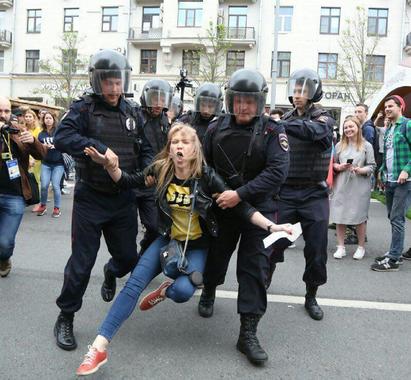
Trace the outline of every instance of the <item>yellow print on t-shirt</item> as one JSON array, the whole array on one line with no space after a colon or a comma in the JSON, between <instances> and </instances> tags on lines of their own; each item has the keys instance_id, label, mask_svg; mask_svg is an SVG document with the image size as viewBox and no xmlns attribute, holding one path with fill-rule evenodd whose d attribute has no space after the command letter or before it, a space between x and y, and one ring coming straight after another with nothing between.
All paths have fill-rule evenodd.
<instances>
[{"instance_id":1,"label":"yellow print on t-shirt","mask_svg":"<svg viewBox=\"0 0 411 380\"><path fill-rule=\"evenodd\" d=\"M171 214L173 221L171 229L171 238L181 241L185 241L187 234L192 199L190 195L190 190L189 186L180 186L175 183L171 183L168 187L166 199L171 209ZM194 212L193 214L189 236L189 240L193 240L198 239L203 234L200 226L198 213Z\"/></svg>"}]
</instances>

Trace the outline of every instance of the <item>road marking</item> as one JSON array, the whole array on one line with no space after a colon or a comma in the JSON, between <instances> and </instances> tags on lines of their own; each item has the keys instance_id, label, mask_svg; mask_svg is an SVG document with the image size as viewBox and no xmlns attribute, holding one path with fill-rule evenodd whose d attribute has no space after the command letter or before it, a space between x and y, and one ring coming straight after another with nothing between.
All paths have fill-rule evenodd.
<instances>
[{"instance_id":1,"label":"road marking","mask_svg":"<svg viewBox=\"0 0 411 380\"><path fill-rule=\"evenodd\" d=\"M411 304L365 301L337 299L317 298L318 303L322 306L341 307L345 308L368 309L391 311L400 311L411 312ZM306 298L298 296L289 296L283 295L267 294L267 301L273 303L304 304ZM230 299L237 299L237 292L231 291L217 290L216 295L217 298ZM197 295L201 295L198 291Z\"/></svg>"}]
</instances>

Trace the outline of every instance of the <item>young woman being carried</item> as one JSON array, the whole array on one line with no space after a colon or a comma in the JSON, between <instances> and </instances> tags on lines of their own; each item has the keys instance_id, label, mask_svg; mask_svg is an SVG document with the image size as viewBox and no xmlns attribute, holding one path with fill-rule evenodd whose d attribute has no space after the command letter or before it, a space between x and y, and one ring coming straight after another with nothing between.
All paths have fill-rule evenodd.
<instances>
[{"instance_id":1,"label":"young woman being carried","mask_svg":"<svg viewBox=\"0 0 411 380\"><path fill-rule=\"evenodd\" d=\"M167 144L146 173L154 174L158 196L157 201L159 209L159 229L160 235L149 247L139 261L99 329L97 336L76 373L78 375L86 375L96 372L100 366L107 361L107 347L120 327L133 311L141 294L151 281L162 272L160 261L160 253L172 238L183 244L188 234L188 244L186 254L188 265L184 273L180 273L173 281L165 281L154 291L145 296L140 303L140 310L148 310L168 297L178 303L186 302L191 298L197 287L190 279L189 274L193 272L203 273L205 265L210 236L217 235L217 226L211 210L213 196L227 189L222 179L209 167L205 164L200 143L195 130L187 124L176 123L169 132ZM121 171L116 164L107 160L93 148L86 148L85 152L96 162L104 165L112 178L120 187L135 187L154 182L152 176L145 176L142 172L130 174ZM244 219L244 223L252 223L270 232L285 231L291 234L291 224L276 225L249 205L241 202L237 207L238 215ZM196 204L189 224L192 201ZM193 188L197 189L193 195Z\"/></svg>"}]
</instances>

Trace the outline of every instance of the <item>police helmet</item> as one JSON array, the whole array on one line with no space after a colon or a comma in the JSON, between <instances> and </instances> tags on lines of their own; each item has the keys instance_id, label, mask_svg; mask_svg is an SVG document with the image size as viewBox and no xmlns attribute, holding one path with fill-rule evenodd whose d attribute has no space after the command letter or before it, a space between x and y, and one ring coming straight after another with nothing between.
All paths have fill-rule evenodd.
<instances>
[{"instance_id":1,"label":"police helmet","mask_svg":"<svg viewBox=\"0 0 411 380\"><path fill-rule=\"evenodd\" d=\"M179 96L176 95L172 98L169 111L172 111L174 120L180 117L183 111L183 103Z\"/></svg>"},{"instance_id":2,"label":"police helmet","mask_svg":"<svg viewBox=\"0 0 411 380\"><path fill-rule=\"evenodd\" d=\"M322 83L320 78L317 72L313 70L305 68L305 69L298 70L292 73L288 81L287 87L288 97L291 104L293 104L293 97L297 90L296 89L298 86L298 93L309 101L315 103L320 101L323 95L322 87Z\"/></svg>"},{"instance_id":3,"label":"police helmet","mask_svg":"<svg viewBox=\"0 0 411 380\"><path fill-rule=\"evenodd\" d=\"M167 110L170 106L171 100L173 96L173 91L171 85L167 81L160 79L151 79L144 85L140 99L142 107L147 108L162 106L163 110Z\"/></svg>"},{"instance_id":4,"label":"police helmet","mask_svg":"<svg viewBox=\"0 0 411 380\"><path fill-rule=\"evenodd\" d=\"M223 100L222 92L219 86L213 83L206 82L197 89L194 101L194 112L203 113L207 113L211 116L219 115L221 112Z\"/></svg>"},{"instance_id":5,"label":"police helmet","mask_svg":"<svg viewBox=\"0 0 411 380\"><path fill-rule=\"evenodd\" d=\"M128 61L125 56L116 51L108 49L104 49L94 54L91 58L88 71L89 71L89 76L90 84L95 94L102 95L102 90L101 81L111 78L121 79L122 89L122 93L127 93L130 82L131 72L132 69Z\"/></svg>"},{"instance_id":6,"label":"police helmet","mask_svg":"<svg viewBox=\"0 0 411 380\"><path fill-rule=\"evenodd\" d=\"M260 116L264 113L268 87L266 81L262 74L255 70L249 69L241 69L234 72L230 78L226 86L225 96L226 112L233 115L238 114L242 108L242 104L245 104L249 102L251 97L255 101L257 106L254 116ZM234 107L234 99L237 98L236 102L236 107Z\"/></svg>"}]
</instances>

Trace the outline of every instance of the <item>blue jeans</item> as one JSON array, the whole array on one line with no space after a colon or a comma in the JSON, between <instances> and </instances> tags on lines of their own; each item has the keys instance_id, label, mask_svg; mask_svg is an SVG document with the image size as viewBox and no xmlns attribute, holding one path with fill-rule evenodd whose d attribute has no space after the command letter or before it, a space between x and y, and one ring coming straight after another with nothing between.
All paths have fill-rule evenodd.
<instances>
[{"instance_id":1,"label":"blue jeans","mask_svg":"<svg viewBox=\"0 0 411 380\"><path fill-rule=\"evenodd\" d=\"M25 202L23 197L14 195L0 194L0 260L4 261L10 258L13 253L15 245L15 238L23 216L25 207Z\"/></svg>"},{"instance_id":2,"label":"blue jeans","mask_svg":"<svg viewBox=\"0 0 411 380\"><path fill-rule=\"evenodd\" d=\"M162 272L160 262L160 249L168 244L169 239L162 236L156 239L146 250L121 291L115 300L108 314L99 329L98 334L103 336L110 342L123 323L131 314L135 308L138 300L141 294L151 281L155 277ZM187 275L181 274L166 291L166 296L176 302L180 303L188 301L195 292L196 288L191 282ZM195 271L203 273L205 265L207 253L207 249L194 249L186 252L186 256L189 262L187 270L188 273Z\"/></svg>"},{"instance_id":3,"label":"blue jeans","mask_svg":"<svg viewBox=\"0 0 411 380\"><path fill-rule=\"evenodd\" d=\"M61 195L60 182L62 177L64 173L64 165L49 165L42 162L41 169L41 180L40 178L41 186L41 204L46 205L47 201L48 193L48 189L51 181L53 190L54 198L54 207L61 208Z\"/></svg>"},{"instance_id":4,"label":"blue jeans","mask_svg":"<svg viewBox=\"0 0 411 380\"><path fill-rule=\"evenodd\" d=\"M391 182L387 182L385 191L386 199L386 205L391 225L392 232L391 243L388 257L397 260L400 258L404 247L405 225L405 215L411 203L411 182L407 180L404 184L400 184Z\"/></svg>"}]
</instances>

